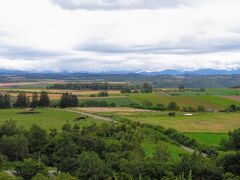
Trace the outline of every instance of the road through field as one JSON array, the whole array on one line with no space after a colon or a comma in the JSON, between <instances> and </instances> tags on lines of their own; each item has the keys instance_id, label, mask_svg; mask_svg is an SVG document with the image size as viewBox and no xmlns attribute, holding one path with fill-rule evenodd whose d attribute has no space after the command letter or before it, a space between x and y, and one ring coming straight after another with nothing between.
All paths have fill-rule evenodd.
<instances>
[{"instance_id":1,"label":"road through field","mask_svg":"<svg viewBox=\"0 0 240 180\"><path fill-rule=\"evenodd\" d=\"M116 121L110 118L104 117L97 115L84 112L80 111L65 109L58 109L60 110L70 112L72 112L84 115L85 116L87 116L97 120L100 120L110 122L116 122Z\"/></svg>"}]
</instances>

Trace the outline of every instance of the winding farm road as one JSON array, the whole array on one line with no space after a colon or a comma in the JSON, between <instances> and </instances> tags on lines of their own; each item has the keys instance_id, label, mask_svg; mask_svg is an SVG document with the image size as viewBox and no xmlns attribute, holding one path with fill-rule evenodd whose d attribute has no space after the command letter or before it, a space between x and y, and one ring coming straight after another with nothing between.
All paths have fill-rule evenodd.
<instances>
[{"instance_id":1,"label":"winding farm road","mask_svg":"<svg viewBox=\"0 0 240 180\"><path fill-rule=\"evenodd\" d=\"M116 122L116 121L110 118L104 117L98 115L92 114L85 112L75 110L63 109L59 109L61 110L69 112L74 112L75 113L82 114L82 115L90 117L96 120L100 120L110 122Z\"/></svg>"}]
</instances>

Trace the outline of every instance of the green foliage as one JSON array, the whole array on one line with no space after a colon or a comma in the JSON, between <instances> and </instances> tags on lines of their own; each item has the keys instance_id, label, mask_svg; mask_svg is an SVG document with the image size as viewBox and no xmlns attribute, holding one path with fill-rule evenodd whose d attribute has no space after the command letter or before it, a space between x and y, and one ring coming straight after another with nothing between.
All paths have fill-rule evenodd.
<instances>
[{"instance_id":1,"label":"green foliage","mask_svg":"<svg viewBox=\"0 0 240 180\"><path fill-rule=\"evenodd\" d=\"M16 161L21 160L27 157L28 155L28 142L26 138L24 136L20 135L16 135L14 136L3 136L0 140L0 151L3 155L7 156L10 161Z\"/></svg>"},{"instance_id":2,"label":"green foliage","mask_svg":"<svg viewBox=\"0 0 240 180\"><path fill-rule=\"evenodd\" d=\"M75 95L70 94L72 93L65 93L63 94L62 95L62 96L60 100L60 106L61 108L72 107L77 107L78 105L78 97Z\"/></svg>"},{"instance_id":3,"label":"green foliage","mask_svg":"<svg viewBox=\"0 0 240 180\"><path fill-rule=\"evenodd\" d=\"M17 128L16 121L12 120L7 120L9 121L4 121L2 125L0 127L0 137L4 136L2 135L8 136L12 136L18 134L19 134L20 130L21 129Z\"/></svg>"},{"instance_id":4,"label":"green foliage","mask_svg":"<svg viewBox=\"0 0 240 180\"><path fill-rule=\"evenodd\" d=\"M0 93L0 109L10 108L11 107L10 100L10 96L8 94L2 95Z\"/></svg>"},{"instance_id":5,"label":"green foliage","mask_svg":"<svg viewBox=\"0 0 240 180\"><path fill-rule=\"evenodd\" d=\"M222 145L224 149L237 150L239 151L240 149L240 129L237 129L232 132L229 132L229 138L227 140L223 141L222 140Z\"/></svg>"},{"instance_id":6,"label":"green foliage","mask_svg":"<svg viewBox=\"0 0 240 180\"><path fill-rule=\"evenodd\" d=\"M48 139L46 130L45 130L38 126L34 124L31 128L28 134L29 145L29 149L30 153L38 153L42 152L42 151L44 147L47 143L48 142L47 138Z\"/></svg>"},{"instance_id":7,"label":"green foliage","mask_svg":"<svg viewBox=\"0 0 240 180\"><path fill-rule=\"evenodd\" d=\"M29 105L30 100L29 99L26 95L25 93L19 93L17 96L16 103L15 101L14 107L21 107L22 108L30 106Z\"/></svg>"},{"instance_id":8,"label":"green foliage","mask_svg":"<svg viewBox=\"0 0 240 180\"><path fill-rule=\"evenodd\" d=\"M26 159L22 162L16 162L15 165L15 170L17 175L22 177L27 180L29 180L33 178L36 174L40 173L44 175L47 175L47 169L43 164L31 159Z\"/></svg>"},{"instance_id":9,"label":"green foliage","mask_svg":"<svg viewBox=\"0 0 240 180\"><path fill-rule=\"evenodd\" d=\"M98 96L101 97L105 97L109 96L109 95L107 91L102 91L98 93Z\"/></svg>"},{"instance_id":10,"label":"green foliage","mask_svg":"<svg viewBox=\"0 0 240 180\"><path fill-rule=\"evenodd\" d=\"M47 92L43 91L40 93L40 96L39 103L38 103L40 107L48 107L50 104L50 100Z\"/></svg>"},{"instance_id":11,"label":"green foliage","mask_svg":"<svg viewBox=\"0 0 240 180\"><path fill-rule=\"evenodd\" d=\"M175 111L179 110L179 107L178 107L176 102L170 102L167 107L168 110L171 111Z\"/></svg>"},{"instance_id":12,"label":"green foliage","mask_svg":"<svg viewBox=\"0 0 240 180\"><path fill-rule=\"evenodd\" d=\"M225 172L234 173L232 174L240 176L240 152L227 152L229 153L225 153L218 158L218 164L222 166Z\"/></svg>"},{"instance_id":13,"label":"green foliage","mask_svg":"<svg viewBox=\"0 0 240 180\"><path fill-rule=\"evenodd\" d=\"M56 180L77 180L77 178L73 176L69 175L71 174L65 173L61 173L51 179Z\"/></svg>"},{"instance_id":14,"label":"green foliage","mask_svg":"<svg viewBox=\"0 0 240 180\"><path fill-rule=\"evenodd\" d=\"M38 106L39 102L38 97L38 93L34 92L32 95L32 100L30 106L30 107L35 108Z\"/></svg>"},{"instance_id":15,"label":"green foliage","mask_svg":"<svg viewBox=\"0 0 240 180\"><path fill-rule=\"evenodd\" d=\"M15 177L11 176L4 172L0 172L0 180L21 180Z\"/></svg>"},{"instance_id":16,"label":"green foliage","mask_svg":"<svg viewBox=\"0 0 240 180\"><path fill-rule=\"evenodd\" d=\"M209 159L205 158L202 156L196 153L194 153L190 155L188 154L184 155L181 160L176 166L175 170L176 174L180 174L182 173L187 174L190 172L192 172L192 178L195 179L208 179L221 180L222 178L222 169L218 167L214 164L214 162Z\"/></svg>"},{"instance_id":17,"label":"green foliage","mask_svg":"<svg viewBox=\"0 0 240 180\"><path fill-rule=\"evenodd\" d=\"M36 176L35 176L30 180L49 180L49 178L42 174L38 173L37 172Z\"/></svg>"},{"instance_id":18,"label":"green foliage","mask_svg":"<svg viewBox=\"0 0 240 180\"><path fill-rule=\"evenodd\" d=\"M97 154L93 152L83 152L79 157L79 164L76 174L80 179L106 179L108 176L107 170L105 165L103 161L99 158Z\"/></svg>"}]
</instances>

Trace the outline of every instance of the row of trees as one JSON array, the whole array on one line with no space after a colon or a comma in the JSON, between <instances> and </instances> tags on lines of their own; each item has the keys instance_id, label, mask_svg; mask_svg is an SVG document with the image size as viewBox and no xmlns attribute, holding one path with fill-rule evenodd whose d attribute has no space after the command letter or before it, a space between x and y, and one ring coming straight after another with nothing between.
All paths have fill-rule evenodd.
<instances>
[{"instance_id":1,"label":"row of trees","mask_svg":"<svg viewBox=\"0 0 240 180\"><path fill-rule=\"evenodd\" d=\"M32 95L31 99L24 93L20 93L17 95L16 102L12 105L15 107L19 107L23 108L26 107L30 107L34 108L38 106L43 107L48 107L50 104L50 100L47 92L42 91L40 94L40 96L38 96L38 93L34 92Z\"/></svg>"},{"instance_id":2,"label":"row of trees","mask_svg":"<svg viewBox=\"0 0 240 180\"><path fill-rule=\"evenodd\" d=\"M126 84L120 83L102 83L98 82L100 83L78 83L60 84L55 84L51 86L47 87L50 89L59 89L78 90L119 90L123 93L150 93L154 90L153 89L152 85L148 83L138 84L130 84L124 83Z\"/></svg>"}]
</instances>

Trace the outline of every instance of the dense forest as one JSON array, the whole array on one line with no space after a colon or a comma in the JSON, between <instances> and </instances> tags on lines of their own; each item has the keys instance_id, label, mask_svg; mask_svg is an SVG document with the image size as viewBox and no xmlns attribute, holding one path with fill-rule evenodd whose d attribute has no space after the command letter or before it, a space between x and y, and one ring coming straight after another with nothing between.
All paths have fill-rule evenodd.
<instances>
[{"instance_id":1,"label":"dense forest","mask_svg":"<svg viewBox=\"0 0 240 180\"><path fill-rule=\"evenodd\" d=\"M209 153L207 157L198 152L182 154L181 160L173 160L166 146L159 141L155 152L153 156L146 156L140 144L144 137L151 135L157 141L161 139L168 140L175 139L186 144L194 144L194 140L187 138L175 131L162 129L141 124L134 122L123 122L116 124L104 124L100 126L92 125L81 129L77 124L73 126L66 124L59 133L55 128L47 131L34 124L28 131L17 127L15 121L6 121L0 127L0 168L3 170L13 169L11 172L17 176L26 179L48 179L50 173L53 180L59 177L68 177L68 179L120 179L124 180L137 179L165 179L173 180L192 179L196 180L215 179L239 179L240 171L239 165L240 160L240 156L239 152L240 148L240 129L234 131L229 134L229 139L222 142L221 149L221 153ZM52 172L46 167L56 167L57 171ZM6 175L0 175L0 179L7 179ZM227 149L232 151L225 152Z\"/></svg>"}]
</instances>

